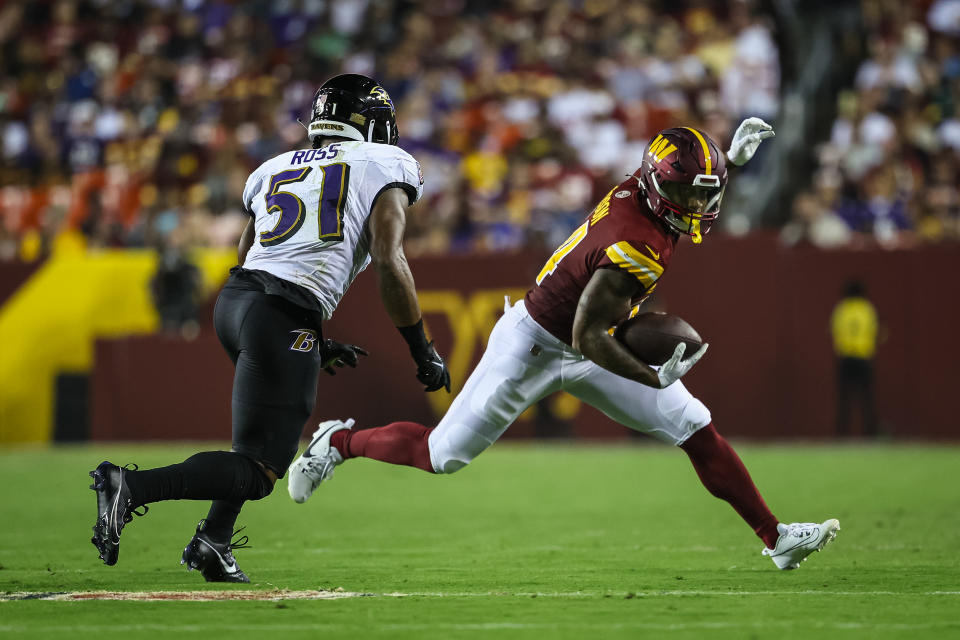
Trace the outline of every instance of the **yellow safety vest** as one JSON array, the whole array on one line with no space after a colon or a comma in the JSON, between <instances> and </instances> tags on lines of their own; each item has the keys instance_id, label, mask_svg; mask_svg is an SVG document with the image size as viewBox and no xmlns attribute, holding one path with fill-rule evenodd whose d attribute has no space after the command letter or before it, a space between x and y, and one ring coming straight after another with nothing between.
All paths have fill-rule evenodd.
<instances>
[{"instance_id":1,"label":"yellow safety vest","mask_svg":"<svg viewBox=\"0 0 960 640\"><path fill-rule=\"evenodd\" d=\"M867 299L860 297L844 298L834 309L831 319L831 328L835 354L841 357L852 357L866 359L871 359L875 355L878 329L878 322L875 308Z\"/></svg>"}]
</instances>

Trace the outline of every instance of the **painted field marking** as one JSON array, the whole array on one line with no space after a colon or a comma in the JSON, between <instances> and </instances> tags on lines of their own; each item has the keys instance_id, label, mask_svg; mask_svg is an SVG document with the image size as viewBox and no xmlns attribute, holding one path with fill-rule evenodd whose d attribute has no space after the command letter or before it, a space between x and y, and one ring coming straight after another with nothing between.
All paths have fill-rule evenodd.
<instances>
[{"instance_id":1,"label":"painted field marking","mask_svg":"<svg viewBox=\"0 0 960 640\"><path fill-rule=\"evenodd\" d=\"M822 590L764 591L722 591L700 590L661 590L663 591L635 592L447 592L397 592L378 594L367 594L382 597L541 597L564 598L606 598L610 597L639 598L648 598L668 596L773 596L796 595L847 596L960 596L960 591L903 592L899 591L832 591Z\"/></svg>"},{"instance_id":2,"label":"painted field marking","mask_svg":"<svg viewBox=\"0 0 960 640\"><path fill-rule=\"evenodd\" d=\"M766 621L749 622L707 621L663 623L636 621L575 623L523 622L449 623L394 623L380 624L365 621L362 625L363 631L455 631L524 630L557 631L562 630L611 631L632 629L658 631L743 629L769 629L774 628L795 629L799 626L830 630L857 630L910 631L957 628L960 623L953 621L917 623L807 621L799 625L796 621ZM149 631L210 633L212 626L196 624L180 624L173 623L112 623L108 625L70 624L44 625L40 624L0 625L0 632L32 633L43 632L58 632L71 635L103 632L116 633L132 633ZM219 622L214 626L218 632L234 631L239 633L260 632L288 633L299 632L314 633L318 630L351 632L358 629L358 624L330 623L272 623L224 624Z\"/></svg>"},{"instance_id":3,"label":"painted field marking","mask_svg":"<svg viewBox=\"0 0 960 640\"><path fill-rule=\"evenodd\" d=\"M341 589L335 590L310 590L298 591L276 590L262 591L248 590L194 591L146 591L142 592L122 591L43 592L16 592L0 594L0 601L44 600L53 601L114 600L153 602L164 601L197 601L201 602L242 600L259 601L304 600L324 600L365 597L376 595L357 592L348 592Z\"/></svg>"},{"instance_id":4,"label":"painted field marking","mask_svg":"<svg viewBox=\"0 0 960 640\"><path fill-rule=\"evenodd\" d=\"M791 595L798 596L889 596L893 597L914 596L926 597L935 596L960 596L960 591L938 591L916 592L888 591L836 591L814 590L776 591L722 591L700 590L672 590L641 592L405 592L374 593L352 592L339 588L334 590L262 590L178 591L90 591L68 592L16 592L0 593L0 602L31 600L60 601L113 600L158 602L163 601L230 601L239 600L262 601L301 600L324 600L367 597L400 598L409 597L432 598L501 598L505 597L524 598L536 597L551 598L640 598L709 596L730 597L777 596Z\"/></svg>"}]
</instances>

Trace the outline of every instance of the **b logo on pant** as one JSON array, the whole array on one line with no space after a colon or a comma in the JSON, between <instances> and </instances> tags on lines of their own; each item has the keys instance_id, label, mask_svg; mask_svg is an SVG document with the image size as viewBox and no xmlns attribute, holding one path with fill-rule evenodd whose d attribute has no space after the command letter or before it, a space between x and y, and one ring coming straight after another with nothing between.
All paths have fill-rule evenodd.
<instances>
[{"instance_id":1,"label":"b logo on pant","mask_svg":"<svg viewBox=\"0 0 960 640\"><path fill-rule=\"evenodd\" d=\"M297 329L290 332L296 334L296 337L289 348L290 350L304 352L311 352L317 340L316 332L309 329Z\"/></svg>"}]
</instances>

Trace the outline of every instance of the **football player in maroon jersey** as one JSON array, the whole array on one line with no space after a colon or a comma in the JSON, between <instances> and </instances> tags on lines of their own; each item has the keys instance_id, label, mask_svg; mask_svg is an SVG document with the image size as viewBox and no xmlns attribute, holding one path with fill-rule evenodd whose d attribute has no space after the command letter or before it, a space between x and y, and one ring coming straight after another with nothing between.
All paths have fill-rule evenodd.
<instances>
[{"instance_id":1,"label":"football player in maroon jersey","mask_svg":"<svg viewBox=\"0 0 960 640\"><path fill-rule=\"evenodd\" d=\"M683 126L662 131L649 143L640 169L612 190L549 259L523 300L507 308L491 334L483 357L438 425L432 428L406 421L354 432L352 420L322 422L306 450L290 468L289 491L294 500L301 503L347 458L365 457L439 473L452 473L462 468L493 443L526 408L556 390L567 391L622 424L684 449L706 489L728 502L766 544L763 550L780 569L792 569L835 537L839 522L783 524L771 513L736 453L714 427L709 410L678 380L706 353L707 344L684 360L685 345L681 342L668 362L655 368L639 360L608 332L628 315L653 291L670 262L681 234L699 244L717 217L728 176L727 164L742 165L752 157L761 141L774 135L772 128L756 117L741 123L726 154L705 132Z\"/></svg>"}]
</instances>

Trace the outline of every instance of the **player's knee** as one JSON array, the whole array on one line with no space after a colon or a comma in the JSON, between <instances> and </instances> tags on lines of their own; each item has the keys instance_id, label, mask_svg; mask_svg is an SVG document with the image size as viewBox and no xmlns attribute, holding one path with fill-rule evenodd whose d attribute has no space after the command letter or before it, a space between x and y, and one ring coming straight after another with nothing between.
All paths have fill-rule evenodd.
<instances>
[{"instance_id":1,"label":"player's knee","mask_svg":"<svg viewBox=\"0 0 960 640\"><path fill-rule=\"evenodd\" d=\"M235 485L230 499L244 501L259 500L270 494L274 488L275 476L259 462L245 456L237 456L243 461L235 474Z\"/></svg>"},{"instance_id":2,"label":"player's knee","mask_svg":"<svg viewBox=\"0 0 960 640\"><path fill-rule=\"evenodd\" d=\"M431 449L431 459L435 472L439 474L452 474L467 466L473 458L469 456L462 452L444 448L437 450Z\"/></svg>"},{"instance_id":3,"label":"player's knee","mask_svg":"<svg viewBox=\"0 0 960 640\"><path fill-rule=\"evenodd\" d=\"M448 474L452 474L467 466L468 461L450 459L441 463L440 469L437 473Z\"/></svg>"},{"instance_id":4,"label":"player's knee","mask_svg":"<svg viewBox=\"0 0 960 640\"><path fill-rule=\"evenodd\" d=\"M475 437L436 437L437 432L433 431L428 442L431 462L437 474L452 474L464 468L490 444L481 441Z\"/></svg>"},{"instance_id":5,"label":"player's knee","mask_svg":"<svg viewBox=\"0 0 960 640\"><path fill-rule=\"evenodd\" d=\"M273 490L276 480L276 476L266 468L259 463L255 463L255 469L251 480L248 500L259 500L269 495Z\"/></svg>"},{"instance_id":6,"label":"player's knee","mask_svg":"<svg viewBox=\"0 0 960 640\"><path fill-rule=\"evenodd\" d=\"M712 422L697 429L683 442L678 446L689 454L715 448L722 439Z\"/></svg>"},{"instance_id":7,"label":"player's knee","mask_svg":"<svg viewBox=\"0 0 960 640\"><path fill-rule=\"evenodd\" d=\"M271 494L274 488L274 484L267 481L260 485L259 490L253 500L258 500L263 498Z\"/></svg>"}]
</instances>

